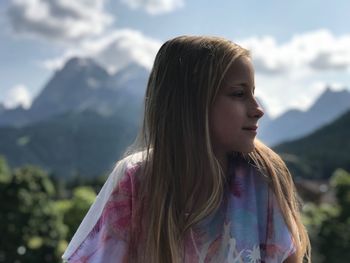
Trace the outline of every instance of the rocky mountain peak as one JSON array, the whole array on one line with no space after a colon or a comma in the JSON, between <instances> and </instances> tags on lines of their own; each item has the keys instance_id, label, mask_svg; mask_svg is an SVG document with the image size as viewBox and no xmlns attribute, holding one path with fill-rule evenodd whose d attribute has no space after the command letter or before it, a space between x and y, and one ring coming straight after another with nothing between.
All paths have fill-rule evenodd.
<instances>
[{"instance_id":1,"label":"rocky mountain peak","mask_svg":"<svg viewBox=\"0 0 350 263\"><path fill-rule=\"evenodd\" d=\"M89 75L97 75L103 77L108 77L108 73L103 67L96 63L93 59L89 58L71 57L65 64L61 70L56 73L56 75L68 75L68 76L80 74Z\"/></svg>"},{"instance_id":2,"label":"rocky mountain peak","mask_svg":"<svg viewBox=\"0 0 350 263\"><path fill-rule=\"evenodd\" d=\"M332 86L327 86L325 90L316 100L312 106L309 110L310 111L316 111L320 112L327 111L332 111L332 108L342 109L346 109L350 107L350 91L349 91L345 88L341 90L335 90L330 87Z\"/></svg>"}]
</instances>

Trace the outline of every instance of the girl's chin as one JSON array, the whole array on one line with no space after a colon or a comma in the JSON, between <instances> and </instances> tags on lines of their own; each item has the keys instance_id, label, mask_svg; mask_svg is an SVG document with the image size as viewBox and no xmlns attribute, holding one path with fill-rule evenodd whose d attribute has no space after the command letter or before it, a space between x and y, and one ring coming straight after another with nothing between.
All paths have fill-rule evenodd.
<instances>
[{"instance_id":1,"label":"girl's chin","mask_svg":"<svg viewBox=\"0 0 350 263\"><path fill-rule=\"evenodd\" d=\"M245 147L241 147L241 149L237 151L238 150L234 151L232 152L238 152L246 154L249 153L253 152L255 148L255 145L253 144Z\"/></svg>"}]
</instances>

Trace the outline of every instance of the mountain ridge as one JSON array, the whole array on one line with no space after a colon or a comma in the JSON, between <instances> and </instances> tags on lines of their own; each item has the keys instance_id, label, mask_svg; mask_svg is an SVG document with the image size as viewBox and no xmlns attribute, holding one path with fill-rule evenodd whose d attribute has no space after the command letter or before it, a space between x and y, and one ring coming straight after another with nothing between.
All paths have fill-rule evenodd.
<instances>
[{"instance_id":1,"label":"mountain ridge","mask_svg":"<svg viewBox=\"0 0 350 263\"><path fill-rule=\"evenodd\" d=\"M322 179L329 178L336 168L342 168L350 171L350 141L349 137L350 131L350 109L334 121L318 129L312 133L300 139L287 141L272 148L281 155L285 160L294 174L307 178L317 178Z\"/></svg>"},{"instance_id":2,"label":"mountain ridge","mask_svg":"<svg viewBox=\"0 0 350 263\"><path fill-rule=\"evenodd\" d=\"M331 90L329 86L328 86L323 93L319 96L308 110L304 111L296 109L290 109L277 118L270 121L268 125L261 130L260 135L260 139L268 145L273 146L288 140L294 140L303 137L321 127L331 122L350 109L350 91L345 89L338 91Z\"/></svg>"},{"instance_id":3,"label":"mountain ridge","mask_svg":"<svg viewBox=\"0 0 350 263\"><path fill-rule=\"evenodd\" d=\"M36 122L65 112L91 110L98 112L103 115L110 115L118 111L127 109L132 117L138 120L141 109L143 96L142 90L145 90L148 77L148 71L144 68L138 65L128 65L138 74L130 76L130 72L124 71L117 72L111 75L101 66L93 60L88 58L72 58L66 62L63 68L55 72L39 94L33 101L31 107L27 110L20 108L0 111L0 127L9 126L21 127L27 124ZM142 95L135 96L137 89Z\"/></svg>"}]
</instances>

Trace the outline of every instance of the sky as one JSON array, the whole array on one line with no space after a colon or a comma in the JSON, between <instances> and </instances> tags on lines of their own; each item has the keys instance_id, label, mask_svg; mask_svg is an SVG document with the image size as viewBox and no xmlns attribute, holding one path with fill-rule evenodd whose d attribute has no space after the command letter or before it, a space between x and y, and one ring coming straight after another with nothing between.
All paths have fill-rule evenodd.
<instances>
[{"instance_id":1,"label":"sky","mask_svg":"<svg viewBox=\"0 0 350 263\"><path fill-rule=\"evenodd\" d=\"M32 102L55 72L60 69L66 60L75 56L92 57L110 72L114 73L131 63L136 63L150 69L157 51L163 42L178 35L212 35L225 37L243 46L251 51L256 75L256 94L262 101L270 116L275 117L292 108L306 110L328 86L333 90L350 89L350 30L348 16L350 9L350 1L345 0L323 1L325 0L289 1L267 0L262 1L244 0L240 1L230 0L94 0L0 0L0 102L7 108L13 108L20 105L28 109Z\"/></svg>"}]
</instances>

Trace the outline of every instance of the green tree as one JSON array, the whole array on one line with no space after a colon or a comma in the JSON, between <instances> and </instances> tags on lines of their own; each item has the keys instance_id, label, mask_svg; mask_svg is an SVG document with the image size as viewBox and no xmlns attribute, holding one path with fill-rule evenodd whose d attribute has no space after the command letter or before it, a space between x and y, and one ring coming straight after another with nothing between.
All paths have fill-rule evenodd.
<instances>
[{"instance_id":1,"label":"green tree","mask_svg":"<svg viewBox=\"0 0 350 263\"><path fill-rule=\"evenodd\" d=\"M339 212L335 215L329 217L322 222L318 236L319 242L319 248L324 257L324 262L329 262L346 263L350 262L350 191L350 174L343 170L338 168L331 177L331 185L334 189L337 200Z\"/></svg>"},{"instance_id":2,"label":"green tree","mask_svg":"<svg viewBox=\"0 0 350 263\"><path fill-rule=\"evenodd\" d=\"M319 250L320 244L319 236L320 229L324 222L330 218L336 217L339 213L339 207L333 205L325 203L318 206L311 202L307 202L303 207L303 215L302 213L303 222L307 227L312 247L312 261L317 263L324 261L323 251Z\"/></svg>"},{"instance_id":3,"label":"green tree","mask_svg":"<svg viewBox=\"0 0 350 263\"><path fill-rule=\"evenodd\" d=\"M11 180L11 176L10 169L7 164L6 159L2 156L0 154L0 183L6 183L10 181Z\"/></svg>"},{"instance_id":4,"label":"green tree","mask_svg":"<svg viewBox=\"0 0 350 263\"><path fill-rule=\"evenodd\" d=\"M89 186L82 186L76 187L73 191L73 195L71 200L61 200L56 202L57 207L60 213L64 215L63 220L64 223L68 228L67 240L70 240L76 231L85 215L96 198L96 194L93 188Z\"/></svg>"},{"instance_id":5,"label":"green tree","mask_svg":"<svg viewBox=\"0 0 350 263\"><path fill-rule=\"evenodd\" d=\"M60 262L61 255L66 244L65 237L67 232L67 228L63 223L63 215L59 213L54 204L53 198L55 191L54 187L47 174L37 167L31 166L27 166L13 171L10 180L0 181L0 209L1 213L0 222L0 261L5 262ZM4 169L0 168L0 173L4 173ZM2 162L0 166L5 165Z\"/></svg>"}]
</instances>

